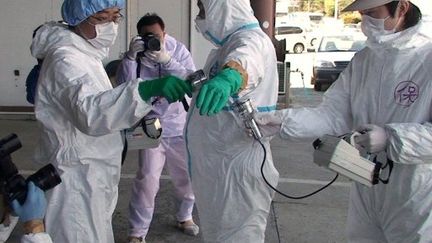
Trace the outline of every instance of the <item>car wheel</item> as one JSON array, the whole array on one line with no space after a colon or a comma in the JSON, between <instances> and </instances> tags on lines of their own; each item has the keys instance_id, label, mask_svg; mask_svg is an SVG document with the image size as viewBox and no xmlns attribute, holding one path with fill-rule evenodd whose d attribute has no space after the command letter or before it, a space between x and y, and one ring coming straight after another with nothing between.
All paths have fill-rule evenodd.
<instances>
[{"instance_id":1,"label":"car wheel","mask_svg":"<svg viewBox=\"0 0 432 243\"><path fill-rule=\"evenodd\" d=\"M296 45L295 43L294 49L294 53L301 53L303 52L305 48L303 44L297 43Z\"/></svg>"},{"instance_id":2,"label":"car wheel","mask_svg":"<svg viewBox=\"0 0 432 243\"><path fill-rule=\"evenodd\" d=\"M322 87L320 83L316 83L316 81L314 85L314 90L317 91L321 91L322 89Z\"/></svg>"}]
</instances>

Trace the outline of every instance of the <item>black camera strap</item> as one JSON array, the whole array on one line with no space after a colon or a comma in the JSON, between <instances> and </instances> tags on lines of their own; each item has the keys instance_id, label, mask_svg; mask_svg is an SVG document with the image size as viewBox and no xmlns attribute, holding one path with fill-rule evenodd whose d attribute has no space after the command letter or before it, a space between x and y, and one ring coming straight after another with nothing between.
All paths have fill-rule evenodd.
<instances>
[{"instance_id":1,"label":"black camera strap","mask_svg":"<svg viewBox=\"0 0 432 243\"><path fill-rule=\"evenodd\" d=\"M136 74L136 78L139 78L140 76L141 68L141 64L140 59L138 56L136 59L137 65Z\"/></svg>"},{"instance_id":2,"label":"black camera strap","mask_svg":"<svg viewBox=\"0 0 432 243\"><path fill-rule=\"evenodd\" d=\"M383 164L377 160L377 156L375 156L373 160L373 163L375 163L374 174L373 173L372 184L375 185L381 182L384 184L388 184L389 183L391 174L394 166L394 162L391 160L387 158L387 162L383 167ZM380 172L387 167L388 165L389 169L388 175L386 179L381 178L380 176Z\"/></svg>"},{"instance_id":3,"label":"black camera strap","mask_svg":"<svg viewBox=\"0 0 432 243\"><path fill-rule=\"evenodd\" d=\"M126 130L123 130L122 133L123 140L124 142L124 146L122 151L121 164L123 165L126 158L127 153L128 149L128 144L126 134ZM136 74L136 78L139 78L140 76L141 64L140 59L138 56L136 59L137 65Z\"/></svg>"},{"instance_id":4,"label":"black camera strap","mask_svg":"<svg viewBox=\"0 0 432 243\"><path fill-rule=\"evenodd\" d=\"M123 130L122 133L123 140L124 142L124 146L122 151L121 164L122 165L123 165L126 158L127 153L128 149L128 144L126 134L126 130ZM136 74L136 78L138 78L140 77L141 63L139 57L136 58L137 65Z\"/></svg>"},{"instance_id":5,"label":"black camera strap","mask_svg":"<svg viewBox=\"0 0 432 243\"><path fill-rule=\"evenodd\" d=\"M126 136L126 132L124 129L122 132L122 135L124 143L124 148L123 146L121 161L121 165L123 165L127 154L128 148L128 144Z\"/></svg>"}]
</instances>

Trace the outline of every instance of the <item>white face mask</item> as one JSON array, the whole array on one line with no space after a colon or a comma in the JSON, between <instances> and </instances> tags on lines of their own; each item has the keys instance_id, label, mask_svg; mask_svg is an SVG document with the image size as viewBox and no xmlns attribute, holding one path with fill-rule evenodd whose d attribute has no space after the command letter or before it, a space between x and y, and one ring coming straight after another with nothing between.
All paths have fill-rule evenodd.
<instances>
[{"instance_id":1,"label":"white face mask","mask_svg":"<svg viewBox=\"0 0 432 243\"><path fill-rule=\"evenodd\" d=\"M371 17L367 15L362 15L362 19L361 26L362 31L365 35L367 37L370 39L374 39L376 40L381 38L382 37L392 34L396 32L395 27L391 30L386 30L385 27L385 22L390 16L384 19L378 19Z\"/></svg>"},{"instance_id":2,"label":"white face mask","mask_svg":"<svg viewBox=\"0 0 432 243\"><path fill-rule=\"evenodd\" d=\"M99 49L106 48L107 48L113 45L116 39L118 31L118 24L111 21L111 22L100 24L95 25L96 33L96 37L88 40L94 47Z\"/></svg>"}]
</instances>

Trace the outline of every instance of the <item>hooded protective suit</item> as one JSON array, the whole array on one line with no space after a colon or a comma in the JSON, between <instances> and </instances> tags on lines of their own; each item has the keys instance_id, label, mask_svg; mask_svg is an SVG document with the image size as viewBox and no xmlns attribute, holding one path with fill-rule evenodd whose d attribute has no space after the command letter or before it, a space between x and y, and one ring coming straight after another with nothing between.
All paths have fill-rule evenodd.
<instances>
[{"instance_id":1,"label":"hooded protective suit","mask_svg":"<svg viewBox=\"0 0 432 243\"><path fill-rule=\"evenodd\" d=\"M139 151L139 168L132 189L132 194L129 209L129 214L130 236L146 238L153 216L155 204L154 200L159 188L159 180L163 169L166 164L174 186L176 197L180 203L176 215L177 221L181 222L192 219L192 213L194 205L194 196L188 172L186 160L185 144L183 134L187 114L181 102L177 102L169 104L167 100L162 98L154 99L152 110L146 117L155 117L159 118L163 129L161 144L156 148L148 149ZM159 64L152 61L145 57L141 58L141 64L140 77L144 79L151 79L158 78L165 75L173 75L184 78L195 70L195 66L190 53L185 46L174 38L166 34L165 37L165 48L169 53L172 59L166 64ZM137 61L125 57L122 61L117 74L118 82L123 83L135 78L137 74Z\"/></svg>"},{"instance_id":2,"label":"hooded protective suit","mask_svg":"<svg viewBox=\"0 0 432 243\"><path fill-rule=\"evenodd\" d=\"M191 169L192 183L204 238L206 242L264 242L264 235L270 206L274 193L266 184L261 175L260 168L264 157L264 153L259 143L251 137L246 134L242 120L227 106L220 112L213 116L201 116L195 105L196 94L191 106L185 133ZM204 69L211 79L228 61L234 61L240 64L246 71L249 77L245 88L239 93L237 98L244 99L250 98L259 112L267 112L275 109L277 100L277 75L275 51L271 41L260 28L257 20L253 15L249 0L202 0L206 17L199 27L202 34L219 47L210 53ZM278 180L278 173L273 164L270 149L269 143L266 139L263 143L267 150L267 157L264 168L265 177L276 187Z\"/></svg>"},{"instance_id":3,"label":"hooded protective suit","mask_svg":"<svg viewBox=\"0 0 432 243\"><path fill-rule=\"evenodd\" d=\"M418 25L388 36L378 42L367 41L367 47L355 55L350 64L324 95L323 102L316 108L290 109L279 111L283 121L281 135L287 139L320 137L325 134L342 135L363 124L374 124L385 128L388 134L387 157L395 162L389 184L379 184L369 188L354 182L351 189L347 228L349 242L388 242L397 243L432 242L432 149L432 126L431 122L432 112L432 38L429 18L425 18Z\"/></svg>"},{"instance_id":4,"label":"hooded protective suit","mask_svg":"<svg viewBox=\"0 0 432 243\"><path fill-rule=\"evenodd\" d=\"M123 146L122 130L132 126L151 110L151 106L142 100L138 92L139 79L127 82L113 89L101 61L108 54L108 49L96 49L87 41L64 26L54 23L49 23L40 28L34 39L31 48L34 57L44 59L40 74L35 102L35 115L40 124L41 136L35 159L41 163L53 163L61 175L62 183L48 192L48 206L45 219L46 229L51 236L54 242L71 243L92 243L99 242L114 243L111 219L117 200L120 175L121 157Z\"/></svg>"}]
</instances>

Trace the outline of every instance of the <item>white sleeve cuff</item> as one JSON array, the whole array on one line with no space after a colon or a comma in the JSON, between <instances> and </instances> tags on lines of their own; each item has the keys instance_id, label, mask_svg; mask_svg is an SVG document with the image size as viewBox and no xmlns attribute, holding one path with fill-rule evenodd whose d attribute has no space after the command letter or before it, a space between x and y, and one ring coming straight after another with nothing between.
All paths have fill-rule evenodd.
<instances>
[{"instance_id":1,"label":"white sleeve cuff","mask_svg":"<svg viewBox=\"0 0 432 243\"><path fill-rule=\"evenodd\" d=\"M50 236L46 233L38 233L34 234L29 234L23 235L23 237L21 239L21 243L52 243L52 240Z\"/></svg>"}]
</instances>

